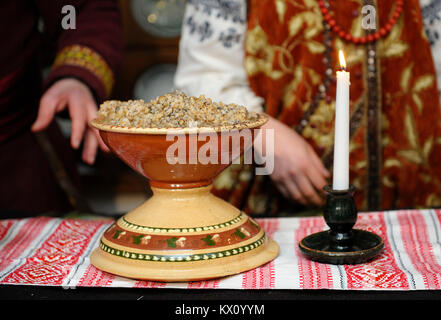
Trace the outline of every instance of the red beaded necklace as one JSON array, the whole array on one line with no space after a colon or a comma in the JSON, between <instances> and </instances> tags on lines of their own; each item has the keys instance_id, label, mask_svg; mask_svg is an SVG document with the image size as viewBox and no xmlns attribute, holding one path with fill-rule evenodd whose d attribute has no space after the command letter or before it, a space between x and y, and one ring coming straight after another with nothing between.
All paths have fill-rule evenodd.
<instances>
[{"instance_id":1,"label":"red beaded necklace","mask_svg":"<svg viewBox=\"0 0 441 320\"><path fill-rule=\"evenodd\" d=\"M363 44L373 42L385 36L390 32L397 21L401 13L403 8L403 4L404 0L397 0L395 10L392 16L389 20L385 27L380 28L380 30L374 33L372 33L366 36L359 37L355 37L341 28L336 22L334 18L332 18L331 13L325 4L324 0L318 0L319 6L325 20L331 28L331 30L344 40L352 42L356 44Z\"/></svg>"}]
</instances>

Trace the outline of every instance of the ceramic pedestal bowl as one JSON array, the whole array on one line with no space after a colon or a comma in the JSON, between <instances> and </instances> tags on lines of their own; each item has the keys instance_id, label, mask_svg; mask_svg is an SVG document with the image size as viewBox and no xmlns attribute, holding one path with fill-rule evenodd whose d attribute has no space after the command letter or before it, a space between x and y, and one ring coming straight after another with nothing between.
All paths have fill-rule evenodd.
<instances>
[{"instance_id":1,"label":"ceramic pedestal bowl","mask_svg":"<svg viewBox=\"0 0 441 320\"><path fill-rule=\"evenodd\" d=\"M255 268L272 260L278 255L279 247L274 241L268 238L259 224L235 207L212 194L210 190L214 178L232 162L222 163L221 156L240 154L251 146L252 141L244 142L239 145L225 142L229 139L221 139L221 135L232 128L190 128L174 130L175 139L166 139L170 130L153 128L147 129L119 127L107 125L95 120L91 124L98 129L106 145L129 166L150 180L153 196L145 202L119 219L104 232L99 246L90 257L91 262L96 268L118 275L138 279L165 281L190 281L216 278L239 273ZM217 163L203 163L194 157L212 136L217 136ZM167 156L167 150L179 139L183 139L186 147L185 162L172 164ZM260 114L258 120L239 129L258 128L268 120ZM206 136L207 141L198 141L201 134ZM240 134L241 130L234 130L231 135ZM193 140L196 132L200 134L198 139ZM208 152L211 157L215 154Z\"/></svg>"}]
</instances>

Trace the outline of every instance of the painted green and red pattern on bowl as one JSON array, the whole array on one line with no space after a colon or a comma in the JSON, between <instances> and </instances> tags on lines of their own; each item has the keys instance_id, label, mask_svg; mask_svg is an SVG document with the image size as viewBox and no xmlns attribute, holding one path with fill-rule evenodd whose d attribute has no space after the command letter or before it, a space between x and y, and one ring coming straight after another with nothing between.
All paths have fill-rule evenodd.
<instances>
[{"instance_id":1,"label":"painted green and red pattern on bowl","mask_svg":"<svg viewBox=\"0 0 441 320\"><path fill-rule=\"evenodd\" d=\"M170 234L166 231L173 231L177 229L164 230L160 228L158 232L148 233L131 231L125 228L121 228L117 222L107 229L103 237L110 242L121 246L145 250L158 250L162 251L171 249L196 250L211 248L218 248L226 246L234 245L256 236L261 230L260 226L251 219L247 218L244 222L226 230L222 229L217 231L217 226L213 226L190 228L186 228L186 233L181 232L177 235ZM209 232L202 232L207 229ZM241 213L240 217L245 216ZM158 229L151 228L154 231ZM182 231L182 229L177 230Z\"/></svg>"}]
</instances>

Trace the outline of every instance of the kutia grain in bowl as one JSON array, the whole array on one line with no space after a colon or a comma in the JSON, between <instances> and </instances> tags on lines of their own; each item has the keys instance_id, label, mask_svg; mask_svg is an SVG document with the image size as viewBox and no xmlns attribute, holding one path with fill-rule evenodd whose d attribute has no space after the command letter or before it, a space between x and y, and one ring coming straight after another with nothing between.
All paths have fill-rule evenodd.
<instances>
[{"instance_id":1,"label":"kutia grain in bowl","mask_svg":"<svg viewBox=\"0 0 441 320\"><path fill-rule=\"evenodd\" d=\"M242 126L246 127L247 123L252 123L259 119L259 115L254 112L250 112L243 106L235 104L225 104L221 102L213 102L211 99L204 96L196 97L189 96L181 92L169 93L147 102L143 100L132 100L126 101L110 100L102 103L98 112L98 120L101 124L105 124L114 126L138 128L179 128L202 127L233 127Z\"/></svg>"}]
</instances>

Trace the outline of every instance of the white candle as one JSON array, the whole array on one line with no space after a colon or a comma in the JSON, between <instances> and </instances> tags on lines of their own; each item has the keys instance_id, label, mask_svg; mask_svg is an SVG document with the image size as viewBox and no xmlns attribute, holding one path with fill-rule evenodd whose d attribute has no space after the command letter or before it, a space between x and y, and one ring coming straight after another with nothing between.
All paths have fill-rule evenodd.
<instances>
[{"instance_id":1,"label":"white candle","mask_svg":"<svg viewBox=\"0 0 441 320\"><path fill-rule=\"evenodd\" d=\"M333 182L333 190L349 190L349 97L350 73L346 71L346 64L343 53L340 49L339 53L340 63L342 70L337 72L336 104L335 105L335 125L334 148Z\"/></svg>"}]
</instances>

